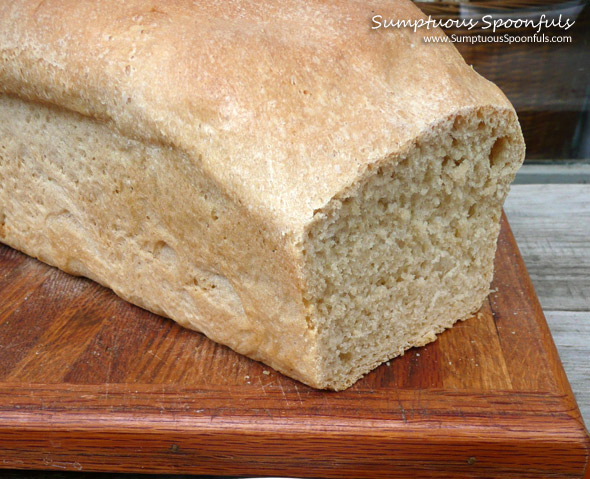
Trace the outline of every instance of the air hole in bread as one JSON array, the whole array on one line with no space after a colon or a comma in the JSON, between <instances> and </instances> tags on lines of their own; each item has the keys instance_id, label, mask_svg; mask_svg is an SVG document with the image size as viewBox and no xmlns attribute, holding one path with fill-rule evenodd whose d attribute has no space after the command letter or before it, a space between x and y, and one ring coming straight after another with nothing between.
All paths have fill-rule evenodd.
<instances>
[{"instance_id":1,"label":"air hole in bread","mask_svg":"<svg viewBox=\"0 0 590 479\"><path fill-rule=\"evenodd\" d=\"M509 142L506 137L499 137L495 142L491 150L489 159L490 163L490 166L494 167L498 166L501 167L507 161L508 157L507 153Z\"/></svg>"},{"instance_id":2,"label":"air hole in bread","mask_svg":"<svg viewBox=\"0 0 590 479\"><path fill-rule=\"evenodd\" d=\"M0 211L0 236L4 236L5 235L6 221L6 216L4 212L2 211Z\"/></svg>"},{"instance_id":3,"label":"air hole in bread","mask_svg":"<svg viewBox=\"0 0 590 479\"><path fill-rule=\"evenodd\" d=\"M176 251L164 241L159 241L154 244L153 252L154 256L166 263L171 265L177 263L178 259Z\"/></svg>"}]
</instances>

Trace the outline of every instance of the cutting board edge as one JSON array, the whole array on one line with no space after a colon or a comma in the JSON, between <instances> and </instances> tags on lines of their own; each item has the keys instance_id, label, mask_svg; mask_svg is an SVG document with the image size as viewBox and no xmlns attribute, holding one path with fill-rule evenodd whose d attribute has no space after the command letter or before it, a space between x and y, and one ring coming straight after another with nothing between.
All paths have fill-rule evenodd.
<instances>
[{"instance_id":1,"label":"cutting board edge","mask_svg":"<svg viewBox=\"0 0 590 479\"><path fill-rule=\"evenodd\" d=\"M290 424L270 415L266 421L263 414L254 424L249 416L225 416L220 410L201 419L199 431L181 410L169 409L170 417L165 418L166 407L148 413L141 409L119 417L122 427L106 426L116 412L113 408L117 398L117 385L85 385L100 395L101 407L86 410L77 396L80 387L62 384L62 398L72 391L69 404L78 404L78 412L59 410L46 394L53 386L44 384L38 391L33 384L27 384L32 410L17 409L0 411L0 447L6 452L0 468L90 470L116 472L160 472L230 474L261 474L340 477L343 470L360 477L392 477L392 468L402 477L411 471L432 477L443 477L452 472L454 477L488 477L490 472L508 474L512 477L536 477L541 473L554 473L554 477L583 477L588 474L589 438L526 269L504 215L505 239L516 253L515 267L524 288L535 309L535 319L556 380L554 389L545 391L545 400L552 400L556 408L541 423L517 422L518 406L495 417L501 427L503 419L509 427L503 435L493 428L469 425L464 413L454 416L459 422L445 430L448 434L429 436L423 432L433 429L437 417L422 422L406 417L412 406L412 390L383 390L393 395L401 407L389 411L396 419L378 419L364 435L348 423L330 430L319 416L316 424L291 423L279 451L268 443L268 432L274 432L273 441L279 434L275 427ZM522 405L532 407L544 391L512 391L505 395L527 400ZM330 468L312 460L318 446L334 449ZM525 458L527 450L538 461L525 464L513 461L515 447ZM425 461L419 452L428 447L432 449L431 461ZM98 439L112 440L115 435L111 449L98 445ZM160 391L166 398L165 385L148 385L155 391ZM124 387L145 391L142 385L129 384ZM354 454L364 450L367 454L363 462ZM277 389L271 393L278 398L285 393ZM506 400L506 396L498 394L498 404ZM383 458L383 448L394 453ZM349 444L341 439L356 439L357 443ZM14 393L5 382L6 393ZM79 457L84 457L88 463L80 464ZM227 442L235 447L228 453ZM489 459L495 454L495 466Z\"/></svg>"}]
</instances>

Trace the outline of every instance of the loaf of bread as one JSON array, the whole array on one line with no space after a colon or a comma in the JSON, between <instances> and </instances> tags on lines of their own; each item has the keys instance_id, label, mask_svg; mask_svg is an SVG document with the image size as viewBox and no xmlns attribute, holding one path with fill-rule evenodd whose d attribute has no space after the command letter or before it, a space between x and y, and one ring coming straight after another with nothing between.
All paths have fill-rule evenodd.
<instances>
[{"instance_id":1,"label":"loaf of bread","mask_svg":"<svg viewBox=\"0 0 590 479\"><path fill-rule=\"evenodd\" d=\"M122 298L200 332L313 387L342 390L381 363L436 339L436 334L475 313L488 295L502 204L525 152L517 115L501 91L466 64L451 43L425 43L423 35L444 35L440 30L374 29L373 15L414 20L423 16L410 1L199 1L21 0L0 2L0 241L72 274L85 276L113 289Z\"/></svg>"}]
</instances>

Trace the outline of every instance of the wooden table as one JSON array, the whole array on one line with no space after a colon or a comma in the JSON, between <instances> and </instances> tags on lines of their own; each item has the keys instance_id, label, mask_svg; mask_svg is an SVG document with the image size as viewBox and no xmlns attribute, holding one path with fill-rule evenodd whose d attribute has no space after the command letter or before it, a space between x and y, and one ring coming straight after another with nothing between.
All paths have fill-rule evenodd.
<instances>
[{"instance_id":1,"label":"wooden table","mask_svg":"<svg viewBox=\"0 0 590 479\"><path fill-rule=\"evenodd\" d=\"M541 304L586 425L590 426L590 185L556 184L544 185L513 185L505 207L510 224Z\"/></svg>"},{"instance_id":2,"label":"wooden table","mask_svg":"<svg viewBox=\"0 0 590 479\"><path fill-rule=\"evenodd\" d=\"M561 186L515 186L506 207L507 212L523 256L527 264L551 327L565 367L587 424L590 418L589 369L586 363L590 352L590 311L588 295L590 262L589 247L586 242L590 232L590 186ZM23 478L78 478L119 477L115 475L86 473L68 474L58 472L2 471L2 477Z\"/></svg>"}]
</instances>

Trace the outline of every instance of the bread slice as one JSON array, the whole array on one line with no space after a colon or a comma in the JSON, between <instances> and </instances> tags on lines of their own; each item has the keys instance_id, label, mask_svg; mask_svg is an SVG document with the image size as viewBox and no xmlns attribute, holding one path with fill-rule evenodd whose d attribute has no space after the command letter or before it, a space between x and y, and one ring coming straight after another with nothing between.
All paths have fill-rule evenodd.
<instances>
[{"instance_id":1,"label":"bread slice","mask_svg":"<svg viewBox=\"0 0 590 479\"><path fill-rule=\"evenodd\" d=\"M382 362L435 339L436 334L476 312L489 292L502 203L524 155L524 144L514 109L498 88L473 72L450 43L426 43L410 29L371 30L371 15L417 19L423 16L411 2L202 2L133 0L125 2L47 0L41 3L27 0L0 4L0 241L68 272L94 279L130 302L163 315L316 388L344 389Z\"/></svg>"}]
</instances>

